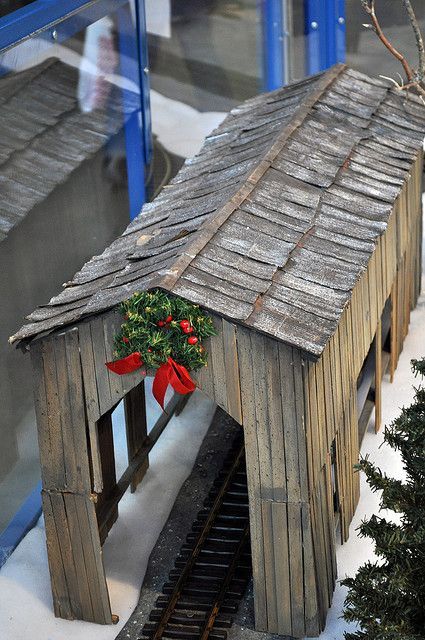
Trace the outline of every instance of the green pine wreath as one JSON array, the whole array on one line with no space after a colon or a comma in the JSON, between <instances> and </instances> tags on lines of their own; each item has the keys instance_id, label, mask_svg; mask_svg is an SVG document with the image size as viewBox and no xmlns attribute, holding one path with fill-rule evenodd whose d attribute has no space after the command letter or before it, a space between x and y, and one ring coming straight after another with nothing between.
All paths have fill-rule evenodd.
<instances>
[{"instance_id":1,"label":"green pine wreath","mask_svg":"<svg viewBox=\"0 0 425 640\"><path fill-rule=\"evenodd\" d=\"M138 292L119 306L125 321L121 326L121 330L115 337L115 350L114 355L119 358L123 358L135 352L139 352L144 365L148 369L156 369L166 362L169 357L190 370L197 370L207 364L208 355L202 342L206 338L217 334L210 316L206 314L196 305L188 302L178 297L171 296L160 290L145 292Z\"/></svg>"}]
</instances>

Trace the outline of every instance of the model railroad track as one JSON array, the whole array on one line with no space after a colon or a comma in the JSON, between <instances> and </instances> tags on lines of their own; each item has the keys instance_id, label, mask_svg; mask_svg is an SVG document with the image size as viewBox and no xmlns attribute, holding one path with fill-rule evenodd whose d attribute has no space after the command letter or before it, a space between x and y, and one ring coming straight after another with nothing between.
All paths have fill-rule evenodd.
<instances>
[{"instance_id":1,"label":"model railroad track","mask_svg":"<svg viewBox=\"0 0 425 640\"><path fill-rule=\"evenodd\" d=\"M175 568L170 572L169 581L164 586L163 591L142 631L142 638L153 640L165 639L196 640L226 640L227 633L251 575L251 563L249 531L248 497L243 438L241 434L234 442L207 498L175 562Z\"/></svg>"}]
</instances>

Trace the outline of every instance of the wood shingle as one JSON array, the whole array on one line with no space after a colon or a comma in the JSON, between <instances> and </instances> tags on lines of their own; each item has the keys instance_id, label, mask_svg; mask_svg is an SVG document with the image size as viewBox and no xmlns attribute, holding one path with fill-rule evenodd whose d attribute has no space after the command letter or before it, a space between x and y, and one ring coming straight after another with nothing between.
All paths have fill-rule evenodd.
<instances>
[{"instance_id":1,"label":"wood shingle","mask_svg":"<svg viewBox=\"0 0 425 640\"><path fill-rule=\"evenodd\" d=\"M100 255L90 260L65 286L65 290L28 317L28 322L10 340L20 341L114 307L137 290L158 287L186 298L237 323L252 327L318 358L332 335L361 273L366 269L378 239L385 230L390 212L421 145L425 128L425 111L414 96L405 101L390 85L339 65L320 75L252 99L234 109L210 136L197 156L186 161L180 172L152 203L148 203L123 234Z\"/></svg>"}]
</instances>

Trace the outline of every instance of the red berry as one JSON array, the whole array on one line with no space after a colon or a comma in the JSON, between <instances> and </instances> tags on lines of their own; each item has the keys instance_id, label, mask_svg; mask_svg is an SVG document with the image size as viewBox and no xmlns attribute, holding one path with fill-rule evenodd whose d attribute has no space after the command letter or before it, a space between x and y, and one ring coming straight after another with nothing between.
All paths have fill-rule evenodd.
<instances>
[{"instance_id":1,"label":"red berry","mask_svg":"<svg viewBox=\"0 0 425 640\"><path fill-rule=\"evenodd\" d=\"M169 323L173 320L173 319L172 315L168 315L166 319L166 322Z\"/></svg>"},{"instance_id":2,"label":"red berry","mask_svg":"<svg viewBox=\"0 0 425 640\"><path fill-rule=\"evenodd\" d=\"M152 349L149 347L147 351L150 353L152 352Z\"/></svg>"},{"instance_id":3,"label":"red berry","mask_svg":"<svg viewBox=\"0 0 425 640\"><path fill-rule=\"evenodd\" d=\"M194 327L188 326L183 328L183 332L186 334L192 333L194 329L192 328Z\"/></svg>"},{"instance_id":4,"label":"red berry","mask_svg":"<svg viewBox=\"0 0 425 640\"><path fill-rule=\"evenodd\" d=\"M161 320L160 319L157 323L157 326L161 327L165 326L165 321Z\"/></svg>"},{"instance_id":5,"label":"red berry","mask_svg":"<svg viewBox=\"0 0 425 640\"><path fill-rule=\"evenodd\" d=\"M179 323L182 329L186 328L190 326L190 322L188 320L184 319Z\"/></svg>"},{"instance_id":6,"label":"red berry","mask_svg":"<svg viewBox=\"0 0 425 640\"><path fill-rule=\"evenodd\" d=\"M122 339L125 344L129 343L130 342L128 337L124 336Z\"/></svg>"},{"instance_id":7,"label":"red berry","mask_svg":"<svg viewBox=\"0 0 425 640\"><path fill-rule=\"evenodd\" d=\"M190 345L194 345L198 342L198 338L195 336L190 336L187 341Z\"/></svg>"}]
</instances>

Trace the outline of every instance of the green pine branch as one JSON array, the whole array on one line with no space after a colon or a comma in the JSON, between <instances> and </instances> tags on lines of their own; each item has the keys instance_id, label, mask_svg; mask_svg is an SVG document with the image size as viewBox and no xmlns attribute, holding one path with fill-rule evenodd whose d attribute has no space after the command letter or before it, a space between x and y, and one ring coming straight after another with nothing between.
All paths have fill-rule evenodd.
<instances>
[{"instance_id":1,"label":"green pine branch","mask_svg":"<svg viewBox=\"0 0 425 640\"><path fill-rule=\"evenodd\" d=\"M199 306L159 290L137 293L119 306L124 318L120 331L115 337L114 345L115 349L114 354L115 358L122 358L139 351L142 360L147 369L156 369L170 357L189 370L196 370L207 365L208 355L203 343L205 339L216 334L211 317L201 310ZM187 321L188 329L186 333L181 325L181 321Z\"/></svg>"},{"instance_id":2,"label":"green pine branch","mask_svg":"<svg viewBox=\"0 0 425 640\"><path fill-rule=\"evenodd\" d=\"M406 478L404 482L389 477L365 457L361 460L356 469L363 471L372 490L380 492L380 508L390 510L399 514L399 523L396 524L376 515L362 522L359 528L360 535L372 539L378 560L362 565L354 578L347 578L341 582L348 588L343 616L346 621L358 623L359 629L353 633L345 633L345 640L425 640L425 389L421 386L415 390L414 402L408 407L403 408L399 417L385 430L384 441L394 449L399 451L403 462ZM425 359L412 361L413 372L417 375L425 375Z\"/></svg>"}]
</instances>

